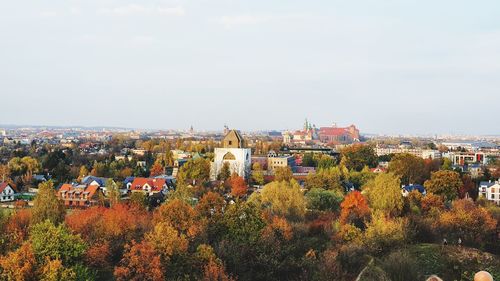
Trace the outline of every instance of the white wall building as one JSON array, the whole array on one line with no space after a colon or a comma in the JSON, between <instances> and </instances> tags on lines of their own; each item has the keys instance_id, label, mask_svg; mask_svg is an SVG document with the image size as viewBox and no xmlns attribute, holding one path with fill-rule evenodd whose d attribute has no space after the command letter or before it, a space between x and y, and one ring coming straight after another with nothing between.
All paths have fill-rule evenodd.
<instances>
[{"instance_id":1,"label":"white wall building","mask_svg":"<svg viewBox=\"0 0 500 281\"><path fill-rule=\"evenodd\" d=\"M500 181L493 182L489 181L491 182L481 182L479 188L479 196L481 196L488 200L500 205Z\"/></svg>"},{"instance_id":2,"label":"white wall building","mask_svg":"<svg viewBox=\"0 0 500 281\"><path fill-rule=\"evenodd\" d=\"M225 163L228 163L231 174L236 173L240 176L246 178L250 175L251 169L251 149L247 148L244 148L245 143L240 133L235 130L231 130L226 135L223 141L223 148L215 148L215 156L211 166L211 179L215 181Z\"/></svg>"},{"instance_id":3,"label":"white wall building","mask_svg":"<svg viewBox=\"0 0 500 281\"><path fill-rule=\"evenodd\" d=\"M14 201L16 192L13 187L9 184L4 182L5 183L0 183L0 202Z\"/></svg>"}]
</instances>

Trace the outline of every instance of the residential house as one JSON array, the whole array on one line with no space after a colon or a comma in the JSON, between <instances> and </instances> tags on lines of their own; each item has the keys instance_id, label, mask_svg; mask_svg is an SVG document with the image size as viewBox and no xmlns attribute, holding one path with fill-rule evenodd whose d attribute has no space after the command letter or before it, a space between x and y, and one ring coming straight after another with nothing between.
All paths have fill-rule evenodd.
<instances>
[{"instance_id":1,"label":"residential house","mask_svg":"<svg viewBox=\"0 0 500 281\"><path fill-rule=\"evenodd\" d=\"M500 181L493 182L491 181L482 181L484 182L480 182L479 189L479 196L481 196L488 200L500 205Z\"/></svg>"},{"instance_id":2,"label":"residential house","mask_svg":"<svg viewBox=\"0 0 500 281\"><path fill-rule=\"evenodd\" d=\"M425 186L423 186L419 184L409 184L411 185L402 186L402 193L403 197L407 197L409 194L411 192L415 190L416 190L422 194L422 195L426 195L426 191L424 187Z\"/></svg>"},{"instance_id":3,"label":"residential house","mask_svg":"<svg viewBox=\"0 0 500 281\"><path fill-rule=\"evenodd\" d=\"M97 205L99 199L99 195L102 191L99 186L95 185L79 185L75 186L71 184L63 184L60 188L57 195L63 201L65 206L70 207L80 207L82 208Z\"/></svg>"},{"instance_id":4,"label":"residential house","mask_svg":"<svg viewBox=\"0 0 500 281\"><path fill-rule=\"evenodd\" d=\"M4 183L0 183L0 202L14 201L17 193L17 191L13 186L6 182L2 182Z\"/></svg>"},{"instance_id":5,"label":"residential house","mask_svg":"<svg viewBox=\"0 0 500 281\"><path fill-rule=\"evenodd\" d=\"M168 188L167 182L165 178L152 178L136 177L131 184L129 190L132 192L142 192L148 195L152 195L156 193L163 192L161 191L165 192L169 189Z\"/></svg>"}]
</instances>

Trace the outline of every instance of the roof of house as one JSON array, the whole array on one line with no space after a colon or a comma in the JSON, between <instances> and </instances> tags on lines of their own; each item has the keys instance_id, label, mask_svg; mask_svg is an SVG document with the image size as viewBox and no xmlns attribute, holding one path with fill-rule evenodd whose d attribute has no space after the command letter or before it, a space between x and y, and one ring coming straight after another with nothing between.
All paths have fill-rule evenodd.
<instances>
[{"instance_id":1,"label":"roof of house","mask_svg":"<svg viewBox=\"0 0 500 281\"><path fill-rule=\"evenodd\" d=\"M338 136L348 134L350 133L344 128L323 127L321 127L319 131L319 134L322 135L329 135Z\"/></svg>"},{"instance_id":2,"label":"roof of house","mask_svg":"<svg viewBox=\"0 0 500 281\"><path fill-rule=\"evenodd\" d=\"M418 184L411 184L413 185L408 185L403 187L406 191L410 192L414 190L416 190L420 192L421 193L425 193L426 191L424 187L422 185Z\"/></svg>"},{"instance_id":3,"label":"roof of house","mask_svg":"<svg viewBox=\"0 0 500 281\"><path fill-rule=\"evenodd\" d=\"M17 192L17 191L13 186L6 182L2 182L4 183L0 183L0 193L3 192L6 187L9 186L15 191L13 192Z\"/></svg>"},{"instance_id":4,"label":"roof of house","mask_svg":"<svg viewBox=\"0 0 500 281\"><path fill-rule=\"evenodd\" d=\"M494 185L495 183L496 182L482 181L481 180L480 185L481 187L486 186L484 187L489 187Z\"/></svg>"},{"instance_id":5,"label":"roof of house","mask_svg":"<svg viewBox=\"0 0 500 281\"><path fill-rule=\"evenodd\" d=\"M107 180L108 179L99 177L91 176L87 176L83 178L82 181L83 184L90 184L94 181L98 183L101 186L105 186Z\"/></svg>"},{"instance_id":6,"label":"roof of house","mask_svg":"<svg viewBox=\"0 0 500 281\"><path fill-rule=\"evenodd\" d=\"M143 190L143 188L146 184L150 186L151 187L151 191L160 191L162 190L164 185L166 185L166 179L162 178L150 178L136 177L132 183L130 187L131 190Z\"/></svg>"}]
</instances>

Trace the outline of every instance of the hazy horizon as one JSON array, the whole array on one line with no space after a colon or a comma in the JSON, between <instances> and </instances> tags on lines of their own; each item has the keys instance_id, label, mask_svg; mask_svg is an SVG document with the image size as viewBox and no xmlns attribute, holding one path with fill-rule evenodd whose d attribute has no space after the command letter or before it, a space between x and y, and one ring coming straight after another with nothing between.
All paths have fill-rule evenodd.
<instances>
[{"instance_id":1,"label":"hazy horizon","mask_svg":"<svg viewBox=\"0 0 500 281\"><path fill-rule=\"evenodd\" d=\"M340 126L355 124L363 133L386 134L441 134L500 135L500 123L496 107L500 102L500 3L496 1L409 0L395 1L289 1L252 1L230 0L203 1L181 0L136 1L100 0L57 0L48 2L30 1L5 1L0 4L0 103L0 124L55 126L119 127L153 129L188 129L191 125L197 130L221 130L223 125L247 131L301 128L305 118L319 127L336 123Z\"/></svg>"}]
</instances>

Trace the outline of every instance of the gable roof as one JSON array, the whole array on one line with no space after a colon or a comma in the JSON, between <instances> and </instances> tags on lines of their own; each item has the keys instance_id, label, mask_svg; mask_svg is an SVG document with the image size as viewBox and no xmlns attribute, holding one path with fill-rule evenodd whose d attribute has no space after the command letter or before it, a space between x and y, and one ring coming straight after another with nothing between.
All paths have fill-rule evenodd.
<instances>
[{"instance_id":1,"label":"gable roof","mask_svg":"<svg viewBox=\"0 0 500 281\"><path fill-rule=\"evenodd\" d=\"M408 185L403 187L403 189L409 192L414 191L412 190L416 190L423 194L424 193L426 192L425 188L421 185L417 184L412 184L414 185Z\"/></svg>"},{"instance_id":2,"label":"gable roof","mask_svg":"<svg viewBox=\"0 0 500 281\"><path fill-rule=\"evenodd\" d=\"M151 187L151 191L154 192L158 192L162 190L164 185L166 185L166 179L162 178L150 178L136 177L132 183L130 187L130 190L142 191L144 186L147 184Z\"/></svg>"},{"instance_id":3,"label":"gable roof","mask_svg":"<svg viewBox=\"0 0 500 281\"><path fill-rule=\"evenodd\" d=\"M13 192L17 192L17 191L13 186L6 182L2 182L4 183L0 183L0 193L4 191L5 188L9 186L11 188L15 191Z\"/></svg>"}]
</instances>

